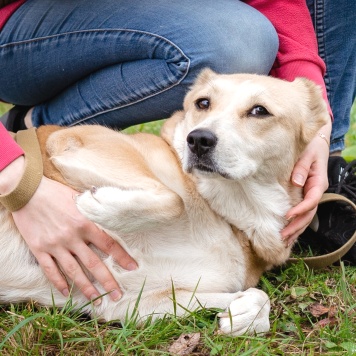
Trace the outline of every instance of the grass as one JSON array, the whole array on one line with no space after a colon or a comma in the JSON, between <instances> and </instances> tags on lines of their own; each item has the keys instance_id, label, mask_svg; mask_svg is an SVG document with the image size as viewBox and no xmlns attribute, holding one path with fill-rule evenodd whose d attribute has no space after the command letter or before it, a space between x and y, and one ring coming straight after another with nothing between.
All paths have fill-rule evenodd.
<instances>
[{"instance_id":1,"label":"grass","mask_svg":"<svg viewBox=\"0 0 356 356\"><path fill-rule=\"evenodd\" d=\"M351 110L351 114L350 127L348 132L345 138L346 148L343 152L343 155L346 160L349 161L356 159L356 100Z\"/></svg>"},{"instance_id":2,"label":"grass","mask_svg":"<svg viewBox=\"0 0 356 356\"><path fill-rule=\"evenodd\" d=\"M70 303L63 309L42 307L34 303L15 305L0 305L0 355L152 355L170 355L169 348L181 334L200 333L199 341L194 351L186 354L195 355L305 355L356 355L356 268L342 265L312 271L301 262L287 268L275 270L264 275L259 286L271 297L271 332L264 336L230 338L216 333L217 329L216 310L198 310L181 319L169 314L165 318L139 328L129 321L123 325L114 322L101 324L72 309ZM356 147L356 106L354 105L352 113L351 127L347 137L347 147ZM129 128L128 132L145 131L158 133L162 122L154 122ZM9 108L0 104L0 113Z\"/></svg>"},{"instance_id":3,"label":"grass","mask_svg":"<svg viewBox=\"0 0 356 356\"><path fill-rule=\"evenodd\" d=\"M216 334L217 320L215 311L209 310L194 311L189 316L182 318L170 316L139 328L129 322L123 326L116 323L99 324L94 320L90 320L79 313L74 313L69 305L66 309L44 308L33 303L0 307L0 349L1 355L118 355L169 355L168 351L173 342L182 334L200 333L200 339L193 355L317 355L321 354L340 355L356 355L356 342L354 338L356 331L356 269L342 266L312 272L302 262L289 268L268 273L261 280L260 287L266 291L272 301L271 322L271 332L263 337L242 337L232 338ZM325 313L321 315L315 313L317 306Z\"/></svg>"}]
</instances>

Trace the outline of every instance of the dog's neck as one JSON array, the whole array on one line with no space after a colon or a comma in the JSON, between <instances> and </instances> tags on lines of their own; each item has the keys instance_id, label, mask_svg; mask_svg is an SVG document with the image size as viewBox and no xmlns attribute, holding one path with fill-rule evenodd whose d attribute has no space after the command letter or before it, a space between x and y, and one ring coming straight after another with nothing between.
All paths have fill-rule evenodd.
<instances>
[{"instance_id":1,"label":"dog's neck","mask_svg":"<svg viewBox=\"0 0 356 356\"><path fill-rule=\"evenodd\" d=\"M290 199L286 190L282 185L277 182L272 182L266 183L262 182L258 182L252 178L241 181L232 181L222 178L207 180L205 179L197 181L197 187L199 192L209 203L213 210L226 219L229 223L246 232L250 238L250 230L260 229L264 230L273 231L277 228L278 232L284 222L284 217L286 213L291 206ZM276 222L278 226L275 226Z\"/></svg>"},{"instance_id":2,"label":"dog's neck","mask_svg":"<svg viewBox=\"0 0 356 356\"><path fill-rule=\"evenodd\" d=\"M285 187L277 181L267 183L251 178L240 181L231 181L221 178L214 179L197 179L197 188L200 193L208 202L213 210L218 214L226 219L229 223L245 233L249 239L258 250L260 246L270 246L274 245L273 250L280 249L283 251L280 232L287 223L285 216L288 210L291 208L293 199L290 194L289 190L295 188L289 188L287 182ZM285 256L281 259L287 259L288 253Z\"/></svg>"}]
</instances>

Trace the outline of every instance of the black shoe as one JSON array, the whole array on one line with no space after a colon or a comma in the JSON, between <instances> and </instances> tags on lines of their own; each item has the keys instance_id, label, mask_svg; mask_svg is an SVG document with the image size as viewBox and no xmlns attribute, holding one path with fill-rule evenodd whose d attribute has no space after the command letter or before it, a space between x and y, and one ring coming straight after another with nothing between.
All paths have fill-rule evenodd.
<instances>
[{"instance_id":1,"label":"black shoe","mask_svg":"<svg viewBox=\"0 0 356 356\"><path fill-rule=\"evenodd\" d=\"M299 237L298 242L295 246L294 252L298 254L302 254L309 251L314 255L323 255L337 250L349 240L356 230L356 213L352 206L344 202L333 202L324 203L319 205L316 216L317 226L313 228L308 227L304 233ZM356 204L356 159L349 164L341 157L329 157L328 168L329 187L326 192L339 194L344 196ZM352 265L356 265L356 243L342 259L347 264Z\"/></svg>"},{"instance_id":2,"label":"black shoe","mask_svg":"<svg viewBox=\"0 0 356 356\"><path fill-rule=\"evenodd\" d=\"M328 169L329 187L326 192L340 194L346 197L354 203L356 204L356 160L355 160L348 164L342 157L334 156L329 158Z\"/></svg>"},{"instance_id":3,"label":"black shoe","mask_svg":"<svg viewBox=\"0 0 356 356\"><path fill-rule=\"evenodd\" d=\"M20 130L24 130L28 128L26 127L25 123L25 120L24 120L27 113L30 109L32 107L24 106L15 106L2 116L0 118L0 123L1 121L7 130L15 133Z\"/></svg>"}]
</instances>

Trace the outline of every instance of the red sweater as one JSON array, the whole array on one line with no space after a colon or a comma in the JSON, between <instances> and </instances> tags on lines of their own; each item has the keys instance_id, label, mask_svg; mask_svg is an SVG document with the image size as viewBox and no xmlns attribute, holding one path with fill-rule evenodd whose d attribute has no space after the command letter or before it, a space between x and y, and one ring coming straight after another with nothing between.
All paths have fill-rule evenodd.
<instances>
[{"instance_id":1,"label":"red sweater","mask_svg":"<svg viewBox=\"0 0 356 356\"><path fill-rule=\"evenodd\" d=\"M0 124L0 171L3 169L14 160L20 156L24 154L24 153L20 146L18 146L15 142L1 123Z\"/></svg>"},{"instance_id":2,"label":"red sweater","mask_svg":"<svg viewBox=\"0 0 356 356\"><path fill-rule=\"evenodd\" d=\"M318 55L318 47L311 19L305 0L245 0L246 3L255 8L266 16L274 26L278 34L279 40L279 49L276 60L270 74L276 77L287 80L292 81L297 77L305 77L313 81L322 88L324 98L329 105L327 98L325 85L323 79L325 72L325 64ZM23 153L19 147L10 137L7 132L0 123L0 171L4 168L16 158ZM27 0L18 0L0 9L0 30L14 11ZM330 105L329 112L331 113Z\"/></svg>"}]
</instances>

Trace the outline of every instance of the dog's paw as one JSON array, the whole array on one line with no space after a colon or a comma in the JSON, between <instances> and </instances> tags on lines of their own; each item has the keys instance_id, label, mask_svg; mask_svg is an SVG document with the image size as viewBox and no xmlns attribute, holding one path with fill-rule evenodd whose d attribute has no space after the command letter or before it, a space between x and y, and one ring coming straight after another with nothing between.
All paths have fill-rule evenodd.
<instances>
[{"instance_id":1,"label":"dog's paw","mask_svg":"<svg viewBox=\"0 0 356 356\"><path fill-rule=\"evenodd\" d=\"M109 187L103 187L99 188L93 187L92 188L77 196L75 200L79 210L85 217L107 229L114 229L116 226L116 222L118 218L120 210L120 195L121 191L119 188Z\"/></svg>"},{"instance_id":2,"label":"dog's paw","mask_svg":"<svg viewBox=\"0 0 356 356\"><path fill-rule=\"evenodd\" d=\"M251 288L243 292L236 293L236 298L224 312L218 314L219 319L219 332L222 334L237 336L245 334L259 334L268 332L270 328L269 316L270 306L270 302L268 296L262 291L255 288Z\"/></svg>"},{"instance_id":3,"label":"dog's paw","mask_svg":"<svg viewBox=\"0 0 356 356\"><path fill-rule=\"evenodd\" d=\"M116 187L103 187L97 188L93 188L76 197L76 203L79 210L82 214L90 220L98 224L104 228L119 233L128 233L138 230L143 224L147 229L150 225L148 213L153 205L152 200L146 199L150 194L140 189L127 189Z\"/></svg>"}]
</instances>

